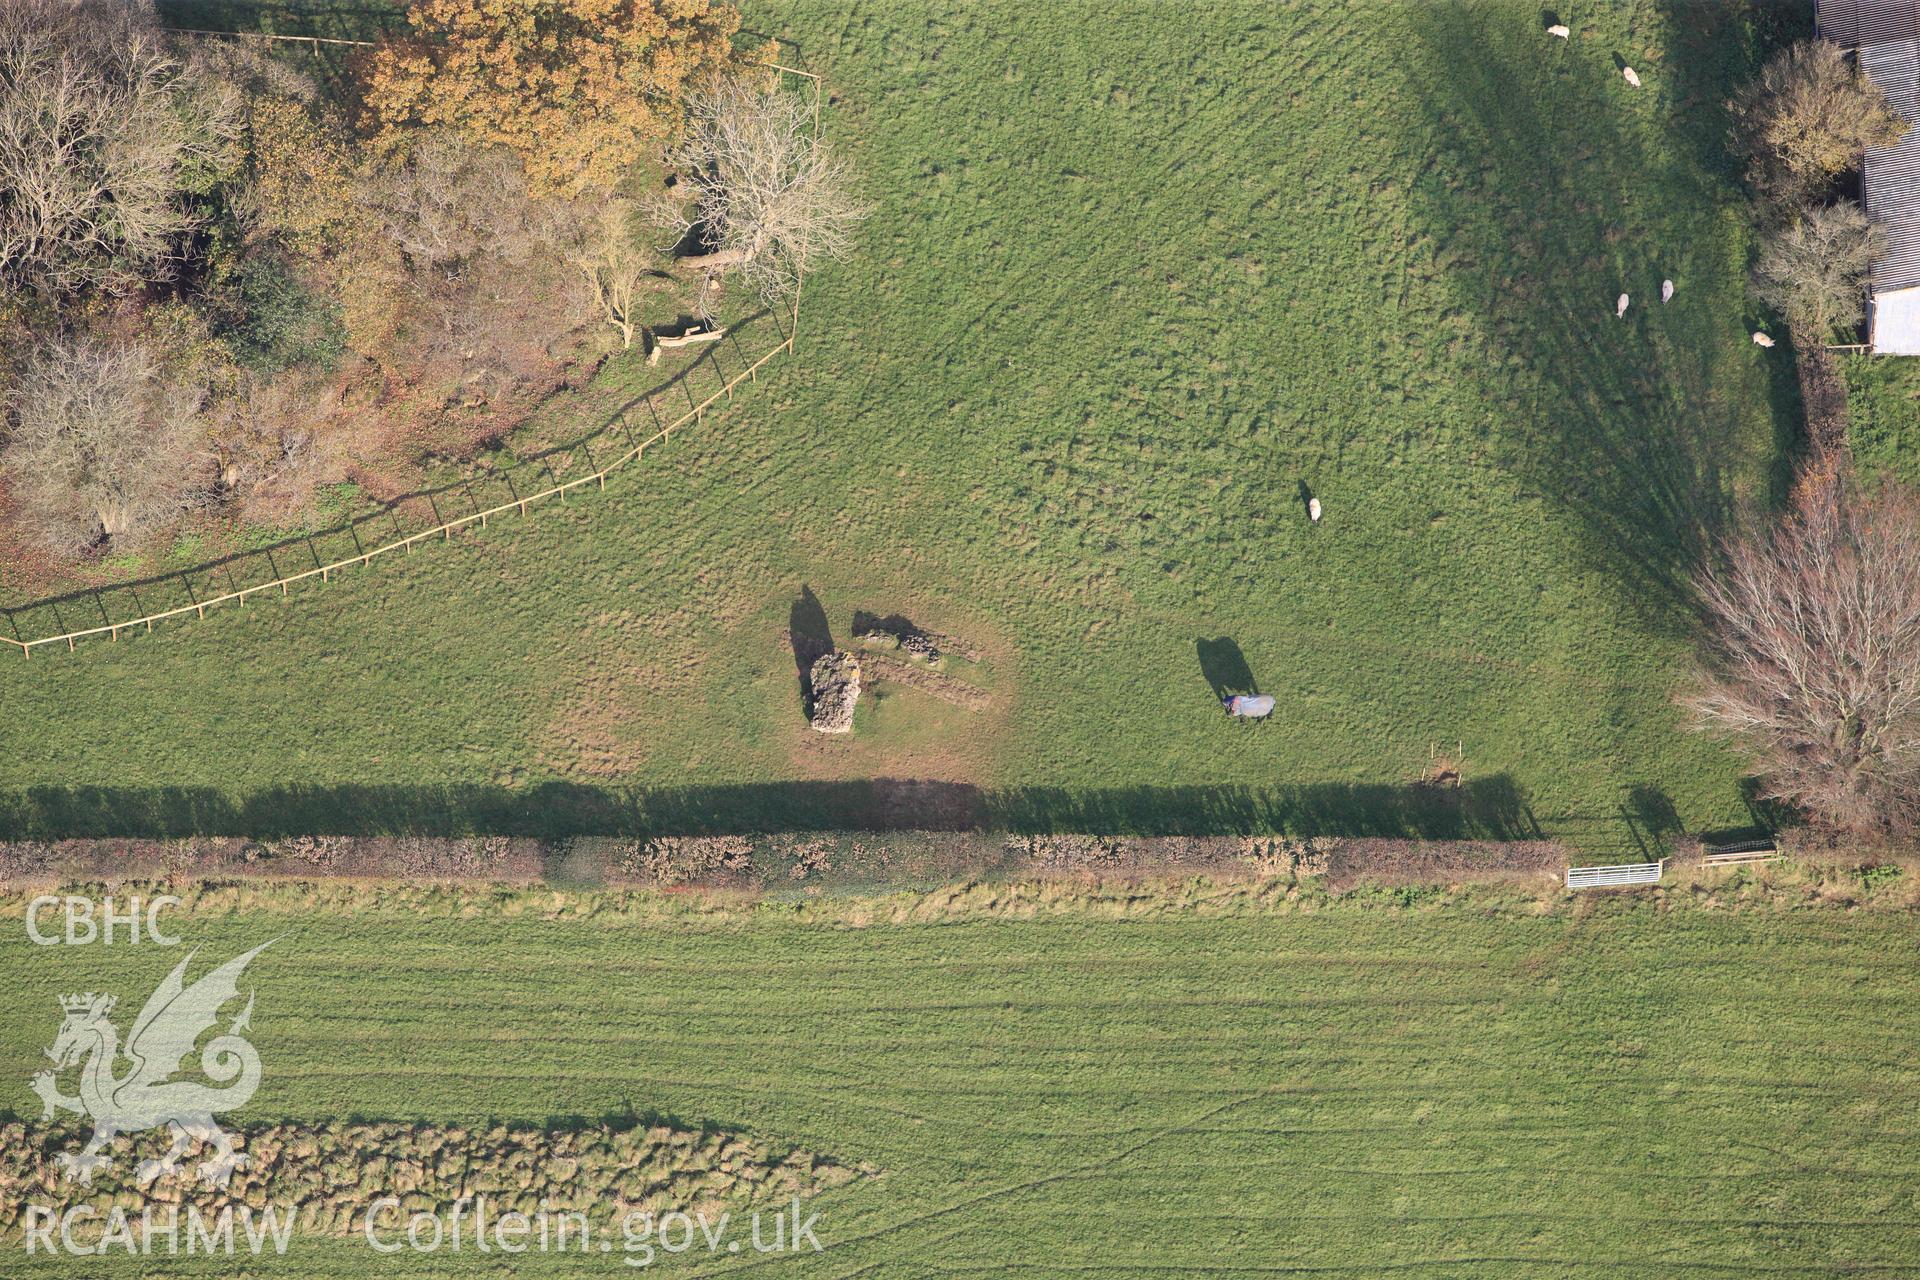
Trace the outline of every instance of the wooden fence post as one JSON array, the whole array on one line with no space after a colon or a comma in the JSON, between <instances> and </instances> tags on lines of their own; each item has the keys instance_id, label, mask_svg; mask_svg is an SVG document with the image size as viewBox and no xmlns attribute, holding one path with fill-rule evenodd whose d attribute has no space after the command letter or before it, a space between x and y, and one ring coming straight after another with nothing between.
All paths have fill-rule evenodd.
<instances>
[{"instance_id":1,"label":"wooden fence post","mask_svg":"<svg viewBox=\"0 0 1920 1280\"><path fill-rule=\"evenodd\" d=\"M790 329L782 340L730 379L719 363L716 349L707 353L721 386L704 400L695 399L688 378L679 378L691 410L670 424L662 421L659 407L651 394L644 398L658 431L646 440L635 440L628 411L622 410L616 418L632 449L608 467L601 467L585 440L579 444L594 472L567 483L552 475L553 487L531 495L520 495L510 476L503 476L513 496L512 504L524 517L529 501L557 493L565 503L568 491L592 479L603 493L609 471L630 461L641 462L649 445L670 441L674 432L688 423L703 423L705 410L718 402L723 391L731 402L734 388L743 380L757 380L757 369L782 352L792 353L794 332ZM175 616L191 608L197 617L204 620L208 604L236 598L243 605L251 593L278 584L284 599L290 595L291 578L280 570L270 548L262 548L275 578L255 586L242 587L229 563L229 591L209 601L200 600L187 570L178 574L191 604L121 623L114 622L97 590L94 595L106 626L83 633L91 635L104 628L116 643L122 626L144 625L150 635L156 619ZM416 541L437 531L449 543L454 524L477 520L486 528L494 511L481 508L470 489L463 487L475 514L448 521L440 511L432 493L424 493L439 523L437 527L407 535L395 516L395 532L400 539L369 549L359 537L356 523L350 520L344 525L359 554L354 558L365 567L374 556L402 545L410 554ZM66 639L70 652L77 652L78 633L69 631L30 642L21 638L16 615L10 607L5 609L8 623L24 659L31 660L34 645ZM295 576L304 577L317 571L323 582L331 582L331 571L354 561L324 562L310 536L302 537L316 568ZM64 628L66 623L51 600L57 626ZM210 567L216 592L218 564ZM136 591L133 595L136 608L145 608Z\"/></svg>"}]
</instances>

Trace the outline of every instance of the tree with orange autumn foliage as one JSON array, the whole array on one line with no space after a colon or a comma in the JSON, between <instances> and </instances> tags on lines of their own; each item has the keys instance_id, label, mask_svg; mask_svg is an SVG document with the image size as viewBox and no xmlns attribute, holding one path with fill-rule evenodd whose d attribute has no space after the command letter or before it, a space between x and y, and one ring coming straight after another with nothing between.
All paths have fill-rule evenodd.
<instances>
[{"instance_id":1,"label":"tree with orange autumn foliage","mask_svg":"<svg viewBox=\"0 0 1920 1280\"><path fill-rule=\"evenodd\" d=\"M739 13L721 0L414 0L407 14L412 38L381 47L370 68L365 99L386 140L396 140L408 127L442 125L461 128L481 141L504 145L519 156L534 194L571 196L612 187L645 146L665 141L679 130L682 98L731 64Z\"/></svg>"}]
</instances>

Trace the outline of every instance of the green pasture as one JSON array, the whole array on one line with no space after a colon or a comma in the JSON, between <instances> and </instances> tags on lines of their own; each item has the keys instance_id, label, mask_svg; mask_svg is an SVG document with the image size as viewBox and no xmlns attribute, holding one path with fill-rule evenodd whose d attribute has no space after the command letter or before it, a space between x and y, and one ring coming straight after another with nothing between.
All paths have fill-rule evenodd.
<instances>
[{"instance_id":1,"label":"green pasture","mask_svg":"<svg viewBox=\"0 0 1920 1280\"><path fill-rule=\"evenodd\" d=\"M1890 479L1910 485L1920 478L1920 362L1905 358L1850 355L1840 358L1840 366L1847 388L1849 441L1858 472L1870 481Z\"/></svg>"},{"instance_id":2,"label":"green pasture","mask_svg":"<svg viewBox=\"0 0 1920 1280\"><path fill-rule=\"evenodd\" d=\"M844 4L754 4L749 19L829 79L828 131L857 165L874 210L857 257L808 281L797 355L608 493L200 621L0 662L0 826L10 831L763 829L996 822L1032 827L1566 837L1600 850L1640 851L1673 833L1749 826L1736 757L1682 730L1672 699L1693 651L1685 582L1705 539L1778 489L1797 411L1788 352L1753 347L1745 278L1752 234L1724 148L1724 99L1777 38L1772 10L1640 2L1569 11L1573 40L1549 39L1536 4ZM787 632L844 643L856 611L905 616L977 649L948 673L993 695L978 711L882 682L851 739L826 742L805 730ZM527 431L522 450L584 435L657 373L633 359ZM173 4L169 13L288 29L364 29L366 9ZM1279 699L1272 724L1229 724L1216 695L1255 688ZM1463 788L1440 798L1408 789L1441 756L1462 761ZM98 622L101 605L82 595L57 605L61 618ZM16 611L22 629L51 630L45 607Z\"/></svg>"},{"instance_id":3,"label":"green pasture","mask_svg":"<svg viewBox=\"0 0 1920 1280\"><path fill-rule=\"evenodd\" d=\"M264 1084L232 1124L342 1118L565 1124L633 1113L738 1132L875 1166L878 1175L815 1200L824 1254L757 1265L696 1252L656 1267L674 1274L1155 1276L1229 1274L1486 1277L1907 1275L1920 1270L1914 1137L1920 1118L1920 982L1908 913L1891 909L1717 910L1615 897L1545 910L1488 897L1441 907L1364 897L1279 913L1099 920L1083 913L858 927L800 924L773 908L702 924L622 918L544 919L544 893L507 912L364 902L353 910L193 909L169 917L204 967L276 937L248 973ZM121 1028L186 948L29 946L14 896L0 918L0 963L12 1001L0 1026L0 1115L39 1116L27 1083L60 1020L58 994L102 989L122 996ZM629 1275L613 1257L377 1256L361 1241L297 1238L285 1260L28 1259L6 1239L8 1276L346 1276Z\"/></svg>"}]
</instances>

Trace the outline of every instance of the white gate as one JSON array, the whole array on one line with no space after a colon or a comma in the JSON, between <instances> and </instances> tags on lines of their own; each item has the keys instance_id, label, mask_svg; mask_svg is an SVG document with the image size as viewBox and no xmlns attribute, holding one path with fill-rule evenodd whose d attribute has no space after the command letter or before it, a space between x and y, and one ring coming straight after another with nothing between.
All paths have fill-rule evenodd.
<instances>
[{"instance_id":1,"label":"white gate","mask_svg":"<svg viewBox=\"0 0 1920 1280\"><path fill-rule=\"evenodd\" d=\"M1571 889L1657 884L1663 876L1665 859L1658 862L1577 867L1568 867L1566 873L1566 886Z\"/></svg>"}]
</instances>

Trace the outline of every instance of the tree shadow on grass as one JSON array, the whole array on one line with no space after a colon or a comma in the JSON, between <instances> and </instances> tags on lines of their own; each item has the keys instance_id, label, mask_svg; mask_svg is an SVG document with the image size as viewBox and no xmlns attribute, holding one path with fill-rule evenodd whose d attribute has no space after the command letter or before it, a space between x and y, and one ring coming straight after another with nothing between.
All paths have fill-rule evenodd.
<instances>
[{"instance_id":1,"label":"tree shadow on grass","mask_svg":"<svg viewBox=\"0 0 1920 1280\"><path fill-rule=\"evenodd\" d=\"M1684 826L1670 797L1659 788L1643 785L1637 785L1631 788L1621 808L1622 826L1644 859L1651 861L1665 856L1673 839L1684 833Z\"/></svg>"},{"instance_id":2,"label":"tree shadow on grass","mask_svg":"<svg viewBox=\"0 0 1920 1280\"><path fill-rule=\"evenodd\" d=\"M1621 602L1656 633L1690 635L1698 621L1689 579L1744 497L1734 442L1743 436L1749 404L1736 390L1754 374L1744 315L1690 315L1683 309L1730 296L1723 274L1746 266L1718 261L1715 252L1743 216L1724 163L1706 164L1705 128L1696 121L1673 125L1663 111L1651 125L1636 110L1647 103L1578 46L1510 41L1484 28L1510 15L1446 6L1418 8L1408 59L1440 156L1414 184L1412 208L1453 264L1446 281L1490 346L1510 426L1497 445L1501 464L1554 509L1573 515L1592 565L1622 586ZM1771 366L1766 376L1776 453L1792 400ZM1689 84L1689 100L1703 100L1729 72ZM1671 79L1691 48L1675 49L1657 74ZM1673 304L1658 301L1663 276L1682 285ZM1777 497L1778 470L1757 476L1767 498ZM1613 300L1622 291L1634 297L1625 319L1615 318ZM1674 147L1668 127L1685 134L1688 146Z\"/></svg>"},{"instance_id":3,"label":"tree shadow on grass","mask_svg":"<svg viewBox=\"0 0 1920 1280\"><path fill-rule=\"evenodd\" d=\"M1735 185L1743 180L1743 164L1729 145L1733 123L1728 107L1729 98L1757 76L1765 62L1779 47L1812 35L1813 5L1771 3L1717 4L1691 0L1656 0L1655 7L1670 38L1661 69L1676 107L1665 124L1677 135L1685 137L1694 150L1694 162L1704 171Z\"/></svg>"},{"instance_id":4,"label":"tree shadow on grass","mask_svg":"<svg viewBox=\"0 0 1920 1280\"><path fill-rule=\"evenodd\" d=\"M841 830L996 830L1148 835L1336 835L1444 839L1538 839L1543 835L1519 787L1504 773L1449 789L1342 783L1274 787L1192 786L1105 788L1020 787L997 789L914 778L619 789L558 782L517 789L475 784L431 787L283 786L236 797L206 788L47 787L0 794L0 838L24 840L106 837L159 839L201 835L277 838L298 835L503 835L541 837L670 834L708 835Z\"/></svg>"},{"instance_id":5,"label":"tree shadow on grass","mask_svg":"<svg viewBox=\"0 0 1920 1280\"><path fill-rule=\"evenodd\" d=\"M1704 830L1696 834L1703 843L1711 845L1774 836L1778 832L1805 827L1808 816L1787 803L1765 797L1761 780L1750 777L1742 780L1740 787L1742 799L1748 814L1748 822L1742 825Z\"/></svg>"},{"instance_id":6,"label":"tree shadow on grass","mask_svg":"<svg viewBox=\"0 0 1920 1280\"><path fill-rule=\"evenodd\" d=\"M1658 7L1672 36L1663 73L1673 81L1676 108L1667 125L1691 144L1695 162L1703 173L1719 176L1731 189L1744 186L1744 167L1729 145L1734 122L1727 103L1734 92L1757 77L1768 58L1780 47L1812 35L1812 6L1778 4L1714 5L1691 0L1660 0ZM1764 505L1771 510L1784 507L1789 500L1793 477L1806 454L1805 411L1793 357L1764 361L1774 430L1772 465L1767 473ZM1748 317L1758 329L1764 317L1758 312ZM1785 355L1791 345L1783 341L1775 356ZM1784 338L1784 324L1770 326Z\"/></svg>"}]
</instances>

